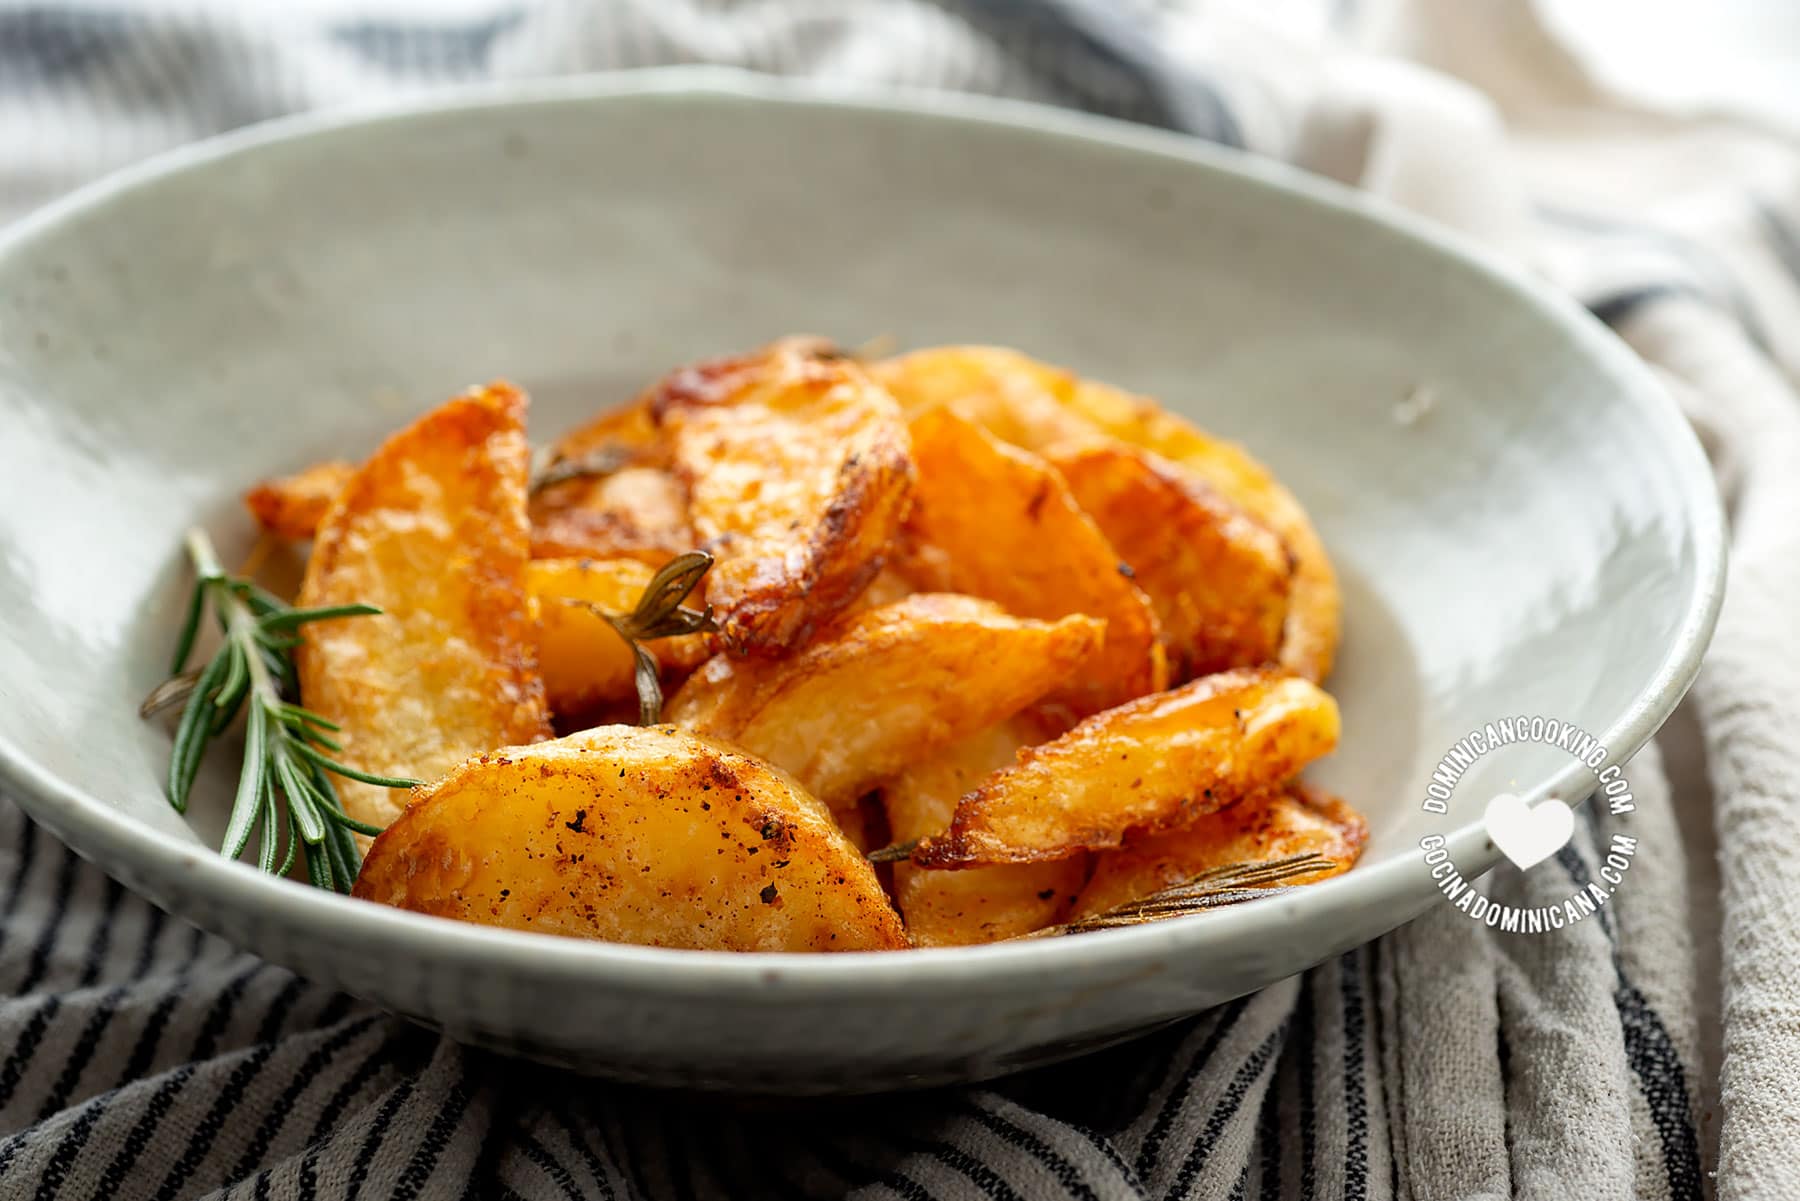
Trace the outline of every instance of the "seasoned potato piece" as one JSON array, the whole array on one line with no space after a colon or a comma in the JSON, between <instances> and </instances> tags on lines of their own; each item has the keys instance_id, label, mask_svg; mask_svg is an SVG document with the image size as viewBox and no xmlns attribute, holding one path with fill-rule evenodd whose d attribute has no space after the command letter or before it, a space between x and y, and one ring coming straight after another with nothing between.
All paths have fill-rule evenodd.
<instances>
[{"instance_id":1,"label":"seasoned potato piece","mask_svg":"<svg viewBox=\"0 0 1800 1201\"><path fill-rule=\"evenodd\" d=\"M1093 876L1077 900L1072 917L1091 916L1189 880L1204 871L1233 864L1269 862L1310 852L1333 860L1331 868L1281 881L1285 886L1312 883L1348 871L1360 855L1368 833L1363 817L1339 798L1295 781L1280 789L1243 800L1229 808L1200 818L1184 828L1131 840L1124 849L1099 855Z\"/></svg>"},{"instance_id":2,"label":"seasoned potato piece","mask_svg":"<svg viewBox=\"0 0 1800 1201\"><path fill-rule=\"evenodd\" d=\"M655 568L696 545L697 539L687 519L685 495L674 475L658 466L627 466L597 478L570 480L550 485L531 499L531 552L534 558L634 558Z\"/></svg>"},{"instance_id":3,"label":"seasoned potato piece","mask_svg":"<svg viewBox=\"0 0 1800 1201\"><path fill-rule=\"evenodd\" d=\"M1308 515L1291 493L1262 465L1237 444L1212 437L1151 401L1092 381L1081 381L1068 397L1070 407L1116 438L1151 450L1201 478L1279 537L1292 558L1293 566L1279 662L1289 670L1319 683L1327 677L1334 660L1341 628L1341 601L1334 570Z\"/></svg>"},{"instance_id":4,"label":"seasoned potato piece","mask_svg":"<svg viewBox=\"0 0 1800 1201\"><path fill-rule=\"evenodd\" d=\"M437 916L542 933L679 948L754 951L874 950L904 947L905 934L870 866L837 829L826 809L782 772L732 749L667 727L606 726L552 742L504 749L472 758L417 794L413 804L375 841L354 888L355 896Z\"/></svg>"},{"instance_id":5,"label":"seasoned potato piece","mask_svg":"<svg viewBox=\"0 0 1800 1201\"><path fill-rule=\"evenodd\" d=\"M948 832L921 843L912 859L922 867L953 867L1064 858L1081 850L1119 847L1127 833L1151 832L1183 825L1292 777L1306 764L1334 749L1340 731L1336 702L1309 681L1270 669L1246 669L1202 678L1177 689L1139 699L1086 720L1058 739L1020 752L1016 764L996 772L960 801Z\"/></svg>"},{"instance_id":6,"label":"seasoned potato piece","mask_svg":"<svg viewBox=\"0 0 1800 1201\"><path fill-rule=\"evenodd\" d=\"M849 605L874 578L909 503L914 475L905 426L892 399L852 361L820 357L812 343L786 342L746 356L677 371L653 395L651 410L670 436L675 474L688 491L688 513L703 546L718 558L708 584L726 645L737 652L777 653L804 643L817 628Z\"/></svg>"},{"instance_id":7,"label":"seasoned potato piece","mask_svg":"<svg viewBox=\"0 0 1800 1201\"><path fill-rule=\"evenodd\" d=\"M1106 438L1052 447L1045 456L1065 478L1078 502L1133 571L1132 579L1148 596L1158 617L1172 682L1181 683L1197 676L1275 661L1279 651L1289 592L1290 564L1280 539L1209 487L1152 453Z\"/></svg>"},{"instance_id":8,"label":"seasoned potato piece","mask_svg":"<svg viewBox=\"0 0 1800 1201\"><path fill-rule=\"evenodd\" d=\"M616 615L630 614L657 570L633 559L594 560L581 558L537 559L527 565L526 585L538 624L538 662L551 711L558 715L587 712L607 702L635 698L635 661L629 646L618 632L585 604ZM644 644L667 671L690 671L712 653L704 634L653 639ZM698 606L701 597L692 594L689 602Z\"/></svg>"},{"instance_id":9,"label":"seasoned potato piece","mask_svg":"<svg viewBox=\"0 0 1800 1201\"><path fill-rule=\"evenodd\" d=\"M655 567L696 545L686 514L685 493L668 469L668 442L652 420L647 400L641 398L609 410L553 443L544 482L531 494L532 557L636 558ZM549 478L573 465L585 466L594 473L561 480Z\"/></svg>"},{"instance_id":10,"label":"seasoned potato piece","mask_svg":"<svg viewBox=\"0 0 1800 1201\"><path fill-rule=\"evenodd\" d=\"M914 946L972 945L1022 935L1059 921L1087 878L1088 856L1080 855L1061 860L950 871L928 871L905 861L894 866L894 895ZM1012 762L1019 747L1039 741L1044 735L1030 719L1022 715L918 760L883 785L881 792L892 837L897 843L942 831L950 824L959 798L995 770Z\"/></svg>"},{"instance_id":11,"label":"seasoned potato piece","mask_svg":"<svg viewBox=\"0 0 1800 1201\"><path fill-rule=\"evenodd\" d=\"M965 596L918 593L893 604L851 617L793 656L778 660L739 660L723 654L713 657L683 684L666 710L668 721L698 733L726 739L794 774L812 793L836 808L851 806L864 791L923 754L1007 718L1038 699L1095 655L1101 645L1102 623L1087 617L1070 617L1052 623L1008 616L992 603Z\"/></svg>"},{"instance_id":12,"label":"seasoned potato piece","mask_svg":"<svg viewBox=\"0 0 1800 1201\"><path fill-rule=\"evenodd\" d=\"M912 437L920 477L907 529L909 548L901 571L920 588L988 597L1019 616L1053 619L1078 612L1106 621L1104 653L1055 695L1082 717L1166 686L1166 670L1155 615L1145 594L1121 571L1121 560L1094 522L1080 509L1059 474L1034 455L998 441L984 430L945 409L932 409L913 422Z\"/></svg>"},{"instance_id":13,"label":"seasoned potato piece","mask_svg":"<svg viewBox=\"0 0 1800 1201\"><path fill-rule=\"evenodd\" d=\"M1099 432L1154 452L1194 474L1279 537L1294 561L1280 660L1288 669L1320 683L1330 671L1339 638L1341 604L1334 570L1304 509L1288 490L1238 444L1210 436L1152 401L1035 361L1016 351L996 347L953 346L922 350L874 365L871 372L893 393L911 418L933 407L948 407L1014 445L1040 452L1059 441Z\"/></svg>"},{"instance_id":14,"label":"seasoned potato piece","mask_svg":"<svg viewBox=\"0 0 1800 1201\"><path fill-rule=\"evenodd\" d=\"M243 497L246 505L263 530L277 537L292 541L310 540L334 499L357 470L354 464L339 459L314 464L293 475L261 482Z\"/></svg>"},{"instance_id":15,"label":"seasoned potato piece","mask_svg":"<svg viewBox=\"0 0 1800 1201\"><path fill-rule=\"evenodd\" d=\"M375 774L432 779L478 751L549 736L549 725L524 586L528 537L525 498L529 453L523 430L527 398L508 384L496 383L453 400L391 437L348 482L321 523L298 600L302 608L363 602L381 607L382 614L311 623L295 656L304 704L341 724L342 761ZM406 793L347 780L338 785L348 814L370 824L383 825L404 808Z\"/></svg>"},{"instance_id":16,"label":"seasoned potato piece","mask_svg":"<svg viewBox=\"0 0 1800 1201\"><path fill-rule=\"evenodd\" d=\"M937 407L946 409L1012 445L1034 450L1095 433L1093 424L1068 409L1061 398L1074 384L1074 376L1039 363L1016 351L993 347L949 346L917 351L872 364L870 374L893 394L910 422Z\"/></svg>"}]
</instances>

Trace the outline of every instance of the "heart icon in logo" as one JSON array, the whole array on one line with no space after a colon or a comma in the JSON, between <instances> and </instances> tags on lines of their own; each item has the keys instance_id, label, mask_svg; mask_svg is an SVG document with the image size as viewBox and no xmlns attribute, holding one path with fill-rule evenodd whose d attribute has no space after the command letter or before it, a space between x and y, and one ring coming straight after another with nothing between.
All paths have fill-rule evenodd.
<instances>
[{"instance_id":1,"label":"heart icon in logo","mask_svg":"<svg viewBox=\"0 0 1800 1201\"><path fill-rule=\"evenodd\" d=\"M1520 869L1526 869L1552 856L1573 837L1574 813L1567 804L1556 798L1549 798L1532 807L1515 794L1503 793L1492 798L1484 812L1484 823L1489 839Z\"/></svg>"}]
</instances>

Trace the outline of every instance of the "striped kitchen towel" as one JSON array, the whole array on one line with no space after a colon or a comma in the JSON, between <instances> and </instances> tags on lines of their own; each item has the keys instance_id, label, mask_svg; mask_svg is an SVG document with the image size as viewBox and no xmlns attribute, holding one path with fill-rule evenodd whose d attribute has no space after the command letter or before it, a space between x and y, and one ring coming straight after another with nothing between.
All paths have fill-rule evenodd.
<instances>
[{"instance_id":1,"label":"striped kitchen towel","mask_svg":"<svg viewBox=\"0 0 1800 1201\"><path fill-rule=\"evenodd\" d=\"M1082 107L1278 156L1375 192L1513 255L1585 303L1666 375L1712 452L1733 520L1732 586L1713 651L1689 702L1632 767L1639 849L1630 886L1593 919L1538 938L1486 931L1444 906L1374 945L1127 1046L979 1088L809 1107L760 1106L614 1087L456 1046L167 918L70 854L0 797L0 1198L142 1198L1049 1198L1796 1198L1800 1174L1800 765L1787 714L1800 699L1800 405L1800 155L1768 117L1653 108L1587 61L1524 1L1286 3L1279 27L1264 6L1111 0L749 0L495 0L427 21L416 4L357 9L339 0L278 7L211 1L0 3L0 211L12 215L104 171L181 142L275 114L493 79L699 60L839 79L987 92ZM1511 905L1556 904L1599 871L1614 819L1590 805L1569 848L1529 873L1498 871L1488 890Z\"/></svg>"}]
</instances>

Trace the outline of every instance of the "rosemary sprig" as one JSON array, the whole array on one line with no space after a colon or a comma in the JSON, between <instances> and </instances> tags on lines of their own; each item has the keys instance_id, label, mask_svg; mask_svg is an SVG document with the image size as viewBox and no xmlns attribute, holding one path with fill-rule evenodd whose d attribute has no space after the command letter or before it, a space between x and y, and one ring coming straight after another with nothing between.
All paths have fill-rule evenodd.
<instances>
[{"instance_id":1,"label":"rosemary sprig","mask_svg":"<svg viewBox=\"0 0 1800 1201\"><path fill-rule=\"evenodd\" d=\"M697 611L682 604L714 563L712 555L702 551L689 551L670 560L650 579L631 614L610 614L592 602L573 598L561 598L563 603L585 608L609 624L634 652L635 684L639 702L639 724L652 726L660 721L663 698L660 682L660 665L643 643L660 638L717 631L710 604Z\"/></svg>"},{"instance_id":2,"label":"rosemary sprig","mask_svg":"<svg viewBox=\"0 0 1800 1201\"><path fill-rule=\"evenodd\" d=\"M1023 938L1051 937L1135 926L1169 918L1180 917L1291 891L1291 887L1268 887L1334 866L1334 860L1316 853L1308 853L1271 861L1227 864L1201 872L1184 882L1093 915L1026 934Z\"/></svg>"},{"instance_id":3,"label":"rosemary sprig","mask_svg":"<svg viewBox=\"0 0 1800 1201\"><path fill-rule=\"evenodd\" d=\"M374 606L355 604L302 609L292 607L249 580L226 575L206 534L195 528L184 541L198 578L178 637L171 678L152 691L139 709L144 717L181 704L169 766L167 792L174 809L185 813L196 775L209 747L246 709L245 740L239 781L221 851L236 859L260 827L258 863L261 870L284 874L298 853L304 856L310 881L317 886L347 892L355 878L360 858L351 832L375 835L381 830L347 816L330 777L335 775L384 787L412 787L419 781L362 772L332 757L342 749L331 735L337 724L287 698L297 695L297 678L292 656L301 626L314 621L379 613ZM223 637L220 647L202 667L187 669L203 618L210 608Z\"/></svg>"}]
</instances>

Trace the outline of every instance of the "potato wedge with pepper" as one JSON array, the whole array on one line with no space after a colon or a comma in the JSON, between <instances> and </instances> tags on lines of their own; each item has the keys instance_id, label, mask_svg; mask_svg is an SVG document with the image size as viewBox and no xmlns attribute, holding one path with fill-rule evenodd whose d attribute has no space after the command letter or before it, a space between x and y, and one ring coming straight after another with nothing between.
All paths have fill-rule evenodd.
<instances>
[{"instance_id":1,"label":"potato wedge with pepper","mask_svg":"<svg viewBox=\"0 0 1800 1201\"><path fill-rule=\"evenodd\" d=\"M1081 508L1094 520L1155 608L1172 682L1179 684L1200 675L1273 662L1279 654L1290 586L1291 564L1279 538L1208 486L1153 453L1110 439L1093 439L1051 447L1044 456L1064 478Z\"/></svg>"},{"instance_id":2,"label":"potato wedge with pepper","mask_svg":"<svg viewBox=\"0 0 1800 1201\"><path fill-rule=\"evenodd\" d=\"M538 661L551 711L560 717L591 712L600 705L635 698L635 660L629 644L596 610L619 616L631 614L657 570L636 559L535 559L527 565L526 584L537 626ZM654 639L643 643L666 673L692 670L712 653L705 635L684 635ZM702 603L698 590L688 600L696 608Z\"/></svg>"},{"instance_id":3,"label":"potato wedge with pepper","mask_svg":"<svg viewBox=\"0 0 1800 1201\"><path fill-rule=\"evenodd\" d=\"M744 951L876 950L905 947L905 934L870 865L835 827L828 811L787 775L731 748L667 727L605 726L552 742L502 749L470 759L418 793L412 805L374 842L354 888L358 897L440 917L542 933L666 947Z\"/></svg>"},{"instance_id":4,"label":"potato wedge with pepper","mask_svg":"<svg viewBox=\"0 0 1800 1201\"><path fill-rule=\"evenodd\" d=\"M1091 660L1100 650L1104 626L1092 618L1076 615L1051 622L1009 616L993 603L961 595L923 593L847 618L794 655L776 661L715 655L684 682L666 709L667 721L699 734L725 739L793 774L809 791L836 809L852 805L863 792L922 755L1003 720L1036 701Z\"/></svg>"},{"instance_id":5,"label":"potato wedge with pepper","mask_svg":"<svg viewBox=\"0 0 1800 1201\"><path fill-rule=\"evenodd\" d=\"M938 868L1049 860L1121 845L1127 834L1154 832L1184 825L1284 781L1336 746L1340 727L1336 702L1308 680L1271 669L1246 669L1202 678L1174 690L1145 697L1089 718L1056 740L1020 751L1017 762L996 772L960 800L948 832L922 841L912 857L916 865Z\"/></svg>"},{"instance_id":6,"label":"potato wedge with pepper","mask_svg":"<svg viewBox=\"0 0 1800 1201\"><path fill-rule=\"evenodd\" d=\"M318 526L338 494L356 472L356 465L342 460L330 460L314 464L293 475L263 481L244 496L245 504L265 532L287 541L303 541L313 538Z\"/></svg>"},{"instance_id":7,"label":"potato wedge with pepper","mask_svg":"<svg viewBox=\"0 0 1800 1201\"><path fill-rule=\"evenodd\" d=\"M304 704L341 725L342 761L374 774L431 779L481 750L549 737L550 728L525 590L527 552L526 493L529 453L523 430L527 398L509 385L497 383L452 400L390 438L345 485L320 524L298 601L300 608L357 603L378 605L381 614L310 623L294 655ZM406 792L344 779L338 786L347 813L365 823L384 825L404 808Z\"/></svg>"},{"instance_id":8,"label":"potato wedge with pepper","mask_svg":"<svg viewBox=\"0 0 1800 1201\"><path fill-rule=\"evenodd\" d=\"M1122 850L1100 854L1092 876L1075 904L1072 918L1091 916L1186 882L1204 871L1234 864L1263 863L1311 852L1332 860L1332 867L1281 881L1284 886L1312 883L1350 870L1367 840L1367 826L1362 816L1341 799L1296 781L1279 789L1244 800L1224 810L1200 818L1183 828L1132 840Z\"/></svg>"},{"instance_id":9,"label":"potato wedge with pepper","mask_svg":"<svg viewBox=\"0 0 1800 1201\"><path fill-rule=\"evenodd\" d=\"M911 498L914 475L906 428L895 403L854 361L822 355L814 342L790 340L747 355L676 371L653 391L650 411L669 437L674 474L686 490L689 516L702 548L717 556L708 586L726 646L739 653L777 654L798 646L857 598L879 571Z\"/></svg>"},{"instance_id":10,"label":"potato wedge with pepper","mask_svg":"<svg viewBox=\"0 0 1800 1201\"><path fill-rule=\"evenodd\" d=\"M948 346L921 350L874 364L871 373L891 391L911 419L933 408L947 408L979 424L1004 441L1038 453L1063 440L1099 433L1154 452L1205 482L1279 538L1293 559L1293 572L1279 660L1289 670L1321 683L1333 664L1340 633L1341 602L1335 574L1322 542L1304 509L1282 483L1238 444L1208 434L1150 400L1034 360L1016 350L981 346Z\"/></svg>"},{"instance_id":11,"label":"potato wedge with pepper","mask_svg":"<svg viewBox=\"0 0 1800 1201\"><path fill-rule=\"evenodd\" d=\"M956 871L930 871L908 862L895 863L893 893L914 946L972 945L1018 936L1059 922L1087 880L1088 856L1079 855L1054 861L1002 865ZM892 839L902 842L943 831L951 821L959 799L997 769L1013 762L1018 748L1043 740L1047 733L1027 715L1020 715L916 761L880 788Z\"/></svg>"},{"instance_id":12,"label":"potato wedge with pepper","mask_svg":"<svg viewBox=\"0 0 1800 1201\"><path fill-rule=\"evenodd\" d=\"M1043 459L1003 442L946 409L932 409L912 423L913 452L920 471L901 569L919 588L987 597L1018 615L1050 620L1079 612L1106 622L1103 653L1055 694L1080 718L1166 686L1166 670L1156 617L1148 599L1122 569L1121 560L1093 520L1083 513L1061 477Z\"/></svg>"}]
</instances>

